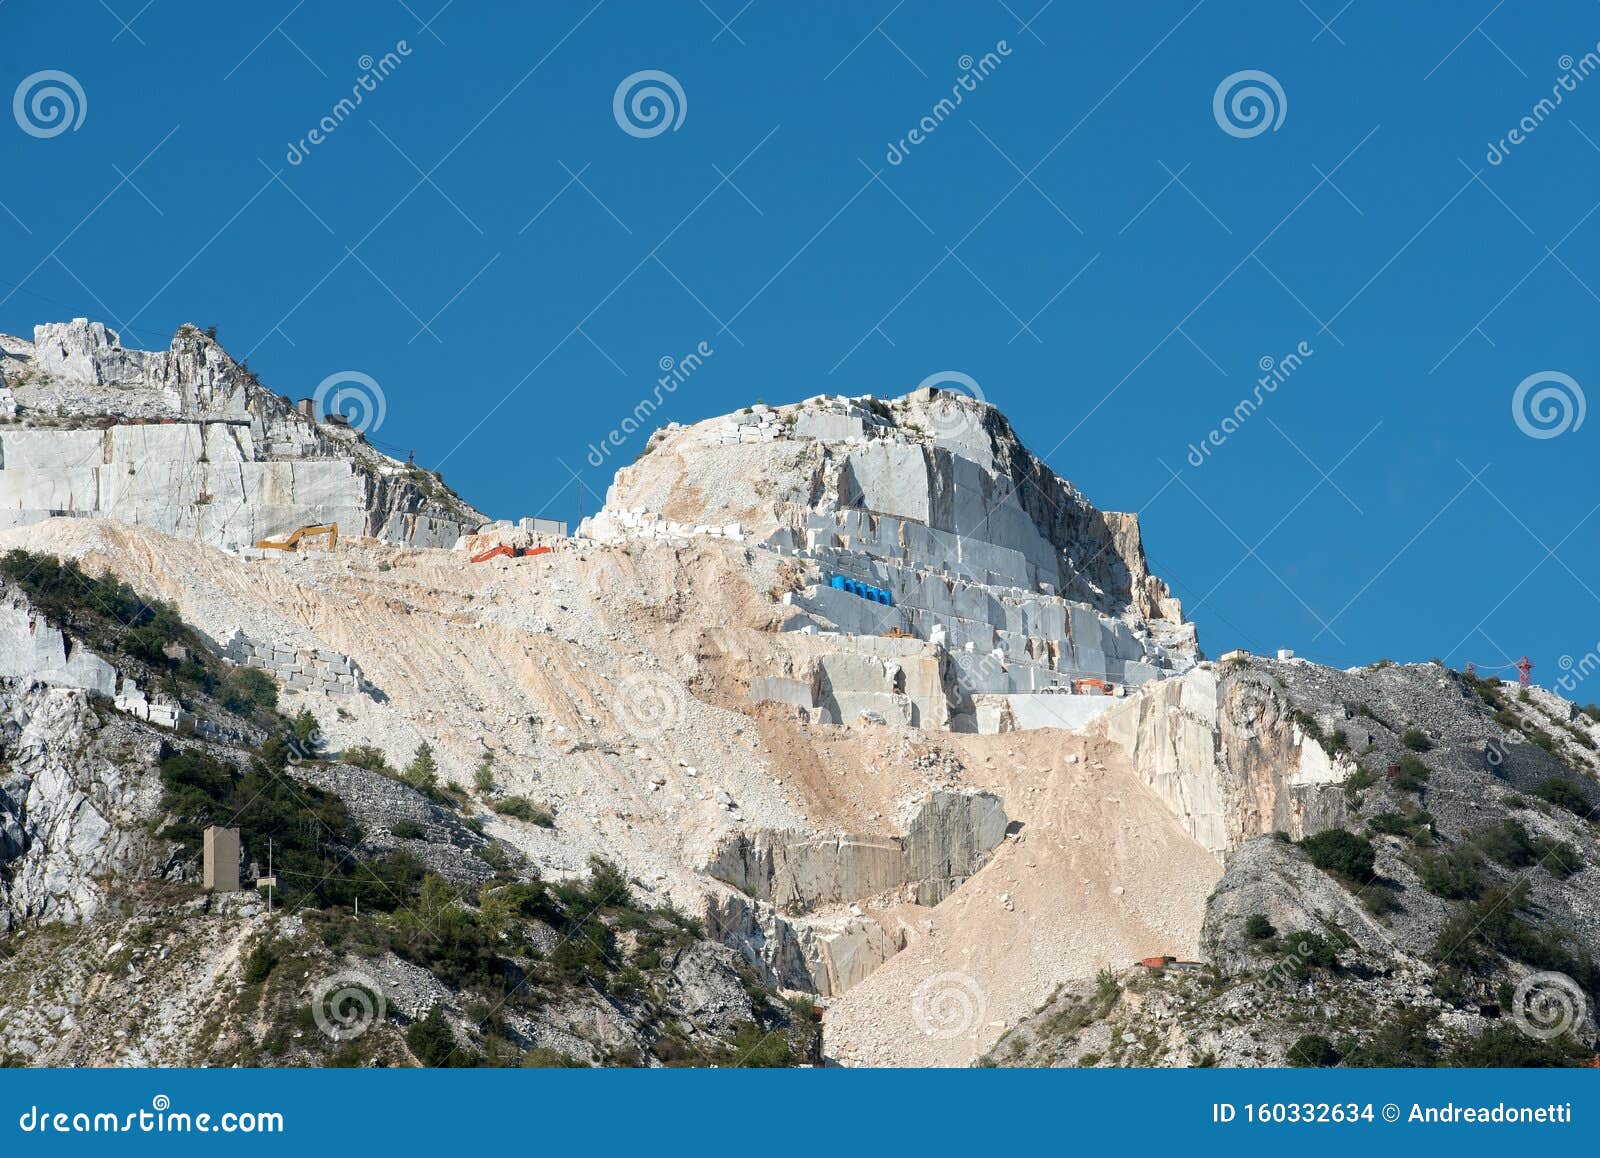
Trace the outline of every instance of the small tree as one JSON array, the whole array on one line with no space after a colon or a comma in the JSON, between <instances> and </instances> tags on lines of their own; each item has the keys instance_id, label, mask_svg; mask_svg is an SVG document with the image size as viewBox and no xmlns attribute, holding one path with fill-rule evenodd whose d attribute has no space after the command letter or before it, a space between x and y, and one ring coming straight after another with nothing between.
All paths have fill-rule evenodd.
<instances>
[{"instance_id":1,"label":"small tree","mask_svg":"<svg viewBox=\"0 0 1600 1158\"><path fill-rule=\"evenodd\" d=\"M480 795L488 795L494 790L495 784L492 758L486 754L474 772L474 781L476 789Z\"/></svg>"},{"instance_id":2,"label":"small tree","mask_svg":"<svg viewBox=\"0 0 1600 1158\"><path fill-rule=\"evenodd\" d=\"M1328 1038L1320 1035L1308 1034L1298 1039L1289 1049L1286 1055L1287 1065L1304 1068L1326 1068L1336 1066L1343 1057Z\"/></svg>"},{"instance_id":3,"label":"small tree","mask_svg":"<svg viewBox=\"0 0 1600 1158\"><path fill-rule=\"evenodd\" d=\"M1416 727L1409 727L1402 736L1402 744L1408 749L1418 752L1425 752L1430 750L1434 745L1424 731Z\"/></svg>"},{"instance_id":4,"label":"small tree","mask_svg":"<svg viewBox=\"0 0 1600 1158\"><path fill-rule=\"evenodd\" d=\"M1260 941L1268 940L1276 935L1277 930L1271 921L1264 913L1253 913L1247 919L1245 925L1245 935L1253 940Z\"/></svg>"},{"instance_id":5,"label":"small tree","mask_svg":"<svg viewBox=\"0 0 1600 1158\"><path fill-rule=\"evenodd\" d=\"M1409 752L1402 755L1398 763L1397 770L1392 782L1395 788L1401 791L1417 792L1428 782L1430 775L1428 768L1418 756Z\"/></svg>"},{"instance_id":6,"label":"small tree","mask_svg":"<svg viewBox=\"0 0 1600 1158\"><path fill-rule=\"evenodd\" d=\"M292 728L296 745L302 757L309 758L315 757L322 747L322 739L319 722L310 709L302 709L293 721Z\"/></svg>"},{"instance_id":7,"label":"small tree","mask_svg":"<svg viewBox=\"0 0 1600 1158\"><path fill-rule=\"evenodd\" d=\"M1590 805L1584 792L1569 780L1559 777L1550 777L1533 790L1533 795L1581 817L1587 817L1590 811Z\"/></svg>"},{"instance_id":8,"label":"small tree","mask_svg":"<svg viewBox=\"0 0 1600 1158\"><path fill-rule=\"evenodd\" d=\"M430 792L436 789L438 784L438 769L431 747L427 742L422 742L416 749L412 760L406 767L402 775L404 780L419 791Z\"/></svg>"},{"instance_id":9,"label":"small tree","mask_svg":"<svg viewBox=\"0 0 1600 1158\"><path fill-rule=\"evenodd\" d=\"M1341 828L1334 828L1304 839L1299 843L1313 865L1326 872L1338 875L1359 884L1365 884L1375 879L1375 849L1368 839Z\"/></svg>"}]
</instances>

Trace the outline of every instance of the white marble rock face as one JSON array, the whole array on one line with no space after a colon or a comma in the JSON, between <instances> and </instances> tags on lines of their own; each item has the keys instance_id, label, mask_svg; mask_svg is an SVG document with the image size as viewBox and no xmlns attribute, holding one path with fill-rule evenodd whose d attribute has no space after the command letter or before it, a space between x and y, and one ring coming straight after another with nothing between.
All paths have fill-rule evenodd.
<instances>
[{"instance_id":1,"label":"white marble rock face","mask_svg":"<svg viewBox=\"0 0 1600 1158\"><path fill-rule=\"evenodd\" d=\"M209 335L191 326L180 327L166 351L127 350L117 334L98 322L77 320L35 326L33 341L0 335L0 416L11 420L0 425L0 527L13 527L60 516L111 518L235 550L308 524L337 522L343 532L419 546L449 546L487 520L460 501L445 503L423 495L404 465L379 453L350 429L312 422L287 399L264 388Z\"/></svg>"}]
</instances>

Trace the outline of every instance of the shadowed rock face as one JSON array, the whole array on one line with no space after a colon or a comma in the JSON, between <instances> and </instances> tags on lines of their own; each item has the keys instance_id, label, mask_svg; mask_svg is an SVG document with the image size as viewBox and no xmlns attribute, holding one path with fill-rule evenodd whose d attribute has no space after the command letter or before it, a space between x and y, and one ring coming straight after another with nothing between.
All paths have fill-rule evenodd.
<instances>
[{"instance_id":1,"label":"shadowed rock face","mask_svg":"<svg viewBox=\"0 0 1600 1158\"><path fill-rule=\"evenodd\" d=\"M903 835L842 834L830 835L768 830L731 833L713 856L705 871L753 897L792 914L873 897L908 886L918 904L935 905L986 862L990 853L1004 838L1007 822L1002 801L992 794L935 792L919 807Z\"/></svg>"},{"instance_id":2,"label":"shadowed rock face","mask_svg":"<svg viewBox=\"0 0 1600 1158\"><path fill-rule=\"evenodd\" d=\"M337 522L343 531L419 546L449 546L487 520L432 478L378 453L352 428L318 423L301 414L288 399L267 389L210 336L190 325L179 328L166 352L129 350L102 324L80 320L36 326L34 341L0 338L0 408L15 419L0 432L0 527L21 526L61 514L113 518L233 549L310 524Z\"/></svg>"},{"instance_id":3,"label":"shadowed rock face","mask_svg":"<svg viewBox=\"0 0 1600 1158\"><path fill-rule=\"evenodd\" d=\"M903 946L877 920L856 911L814 913L897 893L921 905L935 906L984 865L1005 836L1008 822L1001 799L990 793L933 792L917 809L902 834L827 834L768 830L729 833L704 871L743 893L712 899L709 910L714 935L744 951L775 983L835 996L861 981Z\"/></svg>"}]
</instances>

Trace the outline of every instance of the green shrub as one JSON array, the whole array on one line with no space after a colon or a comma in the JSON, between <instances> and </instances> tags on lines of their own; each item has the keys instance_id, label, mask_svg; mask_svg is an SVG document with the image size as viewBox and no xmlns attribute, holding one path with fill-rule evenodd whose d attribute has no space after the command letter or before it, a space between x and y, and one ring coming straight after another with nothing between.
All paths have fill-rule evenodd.
<instances>
[{"instance_id":1,"label":"green shrub","mask_svg":"<svg viewBox=\"0 0 1600 1158\"><path fill-rule=\"evenodd\" d=\"M498 814L547 828L555 827L553 817L548 809L521 796L513 796L492 802L491 808Z\"/></svg>"},{"instance_id":2,"label":"green shrub","mask_svg":"<svg viewBox=\"0 0 1600 1158\"><path fill-rule=\"evenodd\" d=\"M1544 851L1528 833L1520 822L1514 819L1508 819L1496 824L1469 834L1467 839L1488 857L1509 868L1525 868L1538 862Z\"/></svg>"},{"instance_id":3,"label":"green shrub","mask_svg":"<svg viewBox=\"0 0 1600 1158\"><path fill-rule=\"evenodd\" d=\"M1347 1066L1363 1068L1428 1068L1437 1064L1437 1050L1428 1033L1428 1027L1436 1013L1425 1009L1402 1008L1398 1013L1385 1019L1378 1031L1357 1046L1345 1050L1344 1062Z\"/></svg>"},{"instance_id":4,"label":"green shrub","mask_svg":"<svg viewBox=\"0 0 1600 1158\"><path fill-rule=\"evenodd\" d=\"M1279 941L1279 949L1285 956L1276 968L1281 974L1296 980L1304 980L1310 976L1312 970L1318 968L1331 970L1337 967L1339 946L1331 938L1312 931L1302 931L1285 934Z\"/></svg>"},{"instance_id":5,"label":"green shrub","mask_svg":"<svg viewBox=\"0 0 1600 1158\"><path fill-rule=\"evenodd\" d=\"M399 839L425 839L426 833L421 824L411 819L402 819L390 825L390 831L393 836Z\"/></svg>"},{"instance_id":6,"label":"green shrub","mask_svg":"<svg viewBox=\"0 0 1600 1158\"><path fill-rule=\"evenodd\" d=\"M1444 1064L1452 1067L1475 1068L1550 1068L1575 1066L1590 1053L1566 1037L1546 1041L1530 1037L1516 1026L1503 1024L1489 1028L1476 1038L1454 1048L1447 1054Z\"/></svg>"},{"instance_id":7,"label":"green shrub","mask_svg":"<svg viewBox=\"0 0 1600 1158\"><path fill-rule=\"evenodd\" d=\"M1304 839L1298 843L1315 867L1358 884L1365 884L1375 879L1375 850L1370 840L1341 828L1334 828Z\"/></svg>"},{"instance_id":8,"label":"green shrub","mask_svg":"<svg viewBox=\"0 0 1600 1158\"><path fill-rule=\"evenodd\" d=\"M474 772L474 785L480 795L488 795L493 791L495 786L493 760L486 754Z\"/></svg>"},{"instance_id":9,"label":"green shrub","mask_svg":"<svg viewBox=\"0 0 1600 1158\"><path fill-rule=\"evenodd\" d=\"M1478 831L1469 838L1474 845L1492 859L1509 868L1520 869L1540 865L1559 879L1570 877L1583 868L1583 860L1578 850L1569 843L1531 836L1520 822L1514 819L1508 819L1498 824Z\"/></svg>"},{"instance_id":10,"label":"green shrub","mask_svg":"<svg viewBox=\"0 0 1600 1158\"><path fill-rule=\"evenodd\" d=\"M1419 875L1424 888L1435 895L1448 900L1476 898L1482 893L1487 883L1482 870L1482 855L1474 848L1464 845L1444 852L1424 854L1419 865Z\"/></svg>"},{"instance_id":11,"label":"green shrub","mask_svg":"<svg viewBox=\"0 0 1600 1158\"><path fill-rule=\"evenodd\" d=\"M1534 789L1532 794L1549 803L1566 810L1580 817L1587 818L1592 810L1586 794L1571 781L1561 777L1552 777L1547 779Z\"/></svg>"},{"instance_id":12,"label":"green shrub","mask_svg":"<svg viewBox=\"0 0 1600 1158\"><path fill-rule=\"evenodd\" d=\"M1277 932L1276 928L1265 914L1255 913L1249 916L1245 923L1245 935L1252 940L1263 941L1273 938Z\"/></svg>"},{"instance_id":13,"label":"green shrub","mask_svg":"<svg viewBox=\"0 0 1600 1158\"><path fill-rule=\"evenodd\" d=\"M246 985L255 985L266 981L280 960L270 941L262 941L253 947L243 960L242 979Z\"/></svg>"},{"instance_id":14,"label":"green shrub","mask_svg":"<svg viewBox=\"0 0 1600 1158\"><path fill-rule=\"evenodd\" d=\"M1342 1060L1342 1056L1329 1039L1320 1035L1308 1034L1295 1041L1287 1052L1285 1060L1289 1066L1300 1068L1326 1068L1336 1066Z\"/></svg>"},{"instance_id":15,"label":"green shrub","mask_svg":"<svg viewBox=\"0 0 1600 1158\"><path fill-rule=\"evenodd\" d=\"M1361 793L1378 783L1379 778L1375 773L1364 767L1358 767L1355 772L1351 773L1344 782L1344 789L1347 801L1353 804L1358 802Z\"/></svg>"},{"instance_id":16,"label":"green shrub","mask_svg":"<svg viewBox=\"0 0 1600 1158\"><path fill-rule=\"evenodd\" d=\"M1424 731L1416 727L1410 727L1404 733L1400 742L1407 748L1416 752L1426 752L1432 749L1434 745Z\"/></svg>"},{"instance_id":17,"label":"green shrub","mask_svg":"<svg viewBox=\"0 0 1600 1158\"><path fill-rule=\"evenodd\" d=\"M434 792L438 787L438 768L430 745L424 741L416 749L413 758L402 772L402 779L409 785L426 794Z\"/></svg>"},{"instance_id":18,"label":"green shrub","mask_svg":"<svg viewBox=\"0 0 1600 1158\"><path fill-rule=\"evenodd\" d=\"M261 669L243 666L233 668L224 678L219 689L219 697L224 708L238 715L250 717L257 709L274 710L278 703L278 688L274 679Z\"/></svg>"},{"instance_id":19,"label":"green shrub","mask_svg":"<svg viewBox=\"0 0 1600 1158\"><path fill-rule=\"evenodd\" d=\"M1430 771L1419 757L1409 752L1402 755L1398 762L1398 768L1392 782L1395 788L1401 791L1414 792L1418 791L1430 780Z\"/></svg>"},{"instance_id":20,"label":"green shrub","mask_svg":"<svg viewBox=\"0 0 1600 1158\"><path fill-rule=\"evenodd\" d=\"M408 1047L421 1065L426 1068L446 1068L464 1064L464 1059L457 1048L453 1031L444 1017L441 1005L435 1005L425 1017L413 1023L406 1031L405 1036Z\"/></svg>"},{"instance_id":21,"label":"green shrub","mask_svg":"<svg viewBox=\"0 0 1600 1158\"><path fill-rule=\"evenodd\" d=\"M340 753L339 758L342 763L384 774L393 774L384 752L373 746L359 745L346 748Z\"/></svg>"}]
</instances>

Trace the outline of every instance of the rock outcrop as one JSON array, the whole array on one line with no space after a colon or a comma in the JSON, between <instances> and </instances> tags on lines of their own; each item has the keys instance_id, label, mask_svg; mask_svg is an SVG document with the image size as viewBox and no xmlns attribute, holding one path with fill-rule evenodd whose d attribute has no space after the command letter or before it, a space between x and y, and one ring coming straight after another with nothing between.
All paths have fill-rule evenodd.
<instances>
[{"instance_id":1,"label":"rock outcrop","mask_svg":"<svg viewBox=\"0 0 1600 1158\"><path fill-rule=\"evenodd\" d=\"M312 524L337 523L345 535L365 535L418 546L450 546L487 519L451 494L435 476L380 454L350 425L326 421L262 386L249 370L235 362L212 337L190 325L179 329L166 352L128 351L104 324L78 320L36 326L33 342L7 337L0 341L0 408L11 417L0 428L0 527L23 526L61 515L115 519L236 549Z\"/></svg>"},{"instance_id":2,"label":"rock outcrop","mask_svg":"<svg viewBox=\"0 0 1600 1158\"><path fill-rule=\"evenodd\" d=\"M619 471L604 508L578 532L605 542L641 537L672 542L701 535L737 539L780 552L797 563L786 629L857 636L902 635L938 644L949 656L943 690L952 727L973 732L981 726L975 696L1027 697L1052 689L1070 693L1083 678L1129 687L1188 670L1199 656L1194 631L1163 584L1148 572L1135 516L1102 513L1025 448L999 410L961 395L926 388L892 401L822 397L657 432L641 460ZM1056 719L1031 702L1009 717L1015 722ZM936 714L918 710L908 722L931 723Z\"/></svg>"}]
</instances>

